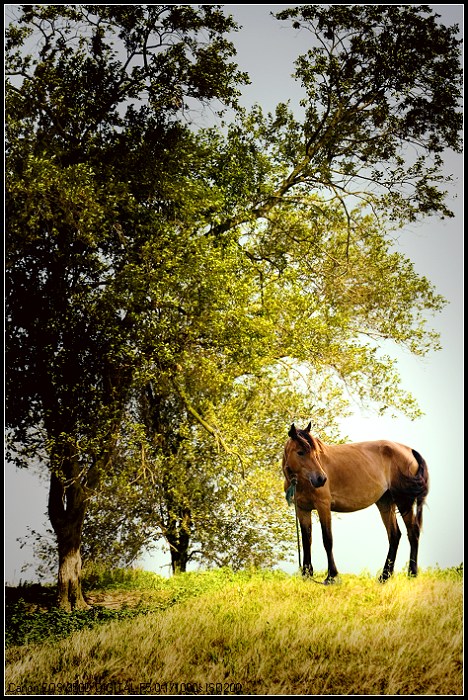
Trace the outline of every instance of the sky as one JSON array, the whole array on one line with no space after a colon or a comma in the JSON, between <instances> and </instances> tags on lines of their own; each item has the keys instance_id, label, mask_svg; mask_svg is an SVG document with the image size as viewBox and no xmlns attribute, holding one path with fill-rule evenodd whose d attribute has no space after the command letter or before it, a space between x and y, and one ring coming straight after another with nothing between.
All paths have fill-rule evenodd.
<instances>
[{"instance_id":1,"label":"sky","mask_svg":"<svg viewBox=\"0 0 468 700\"><path fill-rule=\"evenodd\" d=\"M341 421L342 434L351 442L386 438L409 445L422 454L429 466L430 486L420 544L419 563L422 568L458 566L463 560L463 496L464 484L463 461L463 221L462 156L448 153L446 157L446 170L455 177L449 192L448 203L456 215L453 219L430 218L399 231L398 249L412 259L417 271L428 278L449 303L431 324L441 335L442 350L423 358L415 358L407 352L394 350L404 387L416 397L425 416L417 420L376 416L357 407L353 416ZM241 69L248 71L252 84L243 88L242 101L245 107L258 102L266 111L274 109L277 103L289 100L293 108L299 104L301 90L291 77L294 59L309 48L310 34L291 29L269 15L292 5L225 5L225 11L231 13L243 29L232 37L238 51L237 60ZM5 482L5 581L10 584L33 579L32 570L22 574L22 566L31 561L31 548L20 548L17 538L26 536L28 527L43 533L47 524L47 484L30 471L18 471L7 463ZM334 555L340 574L368 571L374 576L382 569L388 547L386 533L377 508L373 506L363 511L333 517ZM431 5L446 26L458 23L463 28L463 5ZM166 551L142 557L140 564L145 568L164 575L168 573L169 556ZM321 540L320 526L313 527L312 561L317 572L326 570L326 557ZM396 562L396 571L405 569L409 558L409 547L404 527L400 521L402 536ZM291 509L291 527L294 528L294 514ZM284 567L293 572L296 563Z\"/></svg>"}]
</instances>

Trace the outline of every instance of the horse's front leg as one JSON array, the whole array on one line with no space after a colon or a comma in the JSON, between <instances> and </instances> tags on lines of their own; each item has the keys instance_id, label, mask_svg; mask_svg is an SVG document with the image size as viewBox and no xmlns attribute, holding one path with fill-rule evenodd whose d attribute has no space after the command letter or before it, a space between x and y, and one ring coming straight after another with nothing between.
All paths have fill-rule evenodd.
<instances>
[{"instance_id":1,"label":"horse's front leg","mask_svg":"<svg viewBox=\"0 0 468 700\"><path fill-rule=\"evenodd\" d=\"M331 513L329 505L323 505L317 509L321 525L323 542L327 556L328 564L328 569L327 576L324 582L326 584L334 583L338 572L333 555L333 542L331 522Z\"/></svg>"},{"instance_id":2,"label":"horse's front leg","mask_svg":"<svg viewBox=\"0 0 468 700\"><path fill-rule=\"evenodd\" d=\"M313 568L311 560L312 529L312 523L311 512L303 511L298 508L298 513L297 513L300 525L302 540L303 553L302 572L303 576L313 576Z\"/></svg>"}]
</instances>

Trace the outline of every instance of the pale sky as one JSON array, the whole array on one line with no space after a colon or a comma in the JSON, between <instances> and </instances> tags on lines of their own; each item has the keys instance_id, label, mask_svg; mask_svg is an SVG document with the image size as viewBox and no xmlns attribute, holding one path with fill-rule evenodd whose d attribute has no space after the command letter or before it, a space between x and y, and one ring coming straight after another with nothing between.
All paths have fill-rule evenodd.
<instances>
[{"instance_id":1,"label":"pale sky","mask_svg":"<svg viewBox=\"0 0 468 700\"><path fill-rule=\"evenodd\" d=\"M463 251L462 156L447 154L447 171L455 176L448 203L456 215L454 219L441 221L433 217L400 232L400 250L412 259L418 272L429 278L450 303L431 325L441 333L442 350L420 360L395 349L404 386L415 395L425 416L418 420L384 418L358 412L354 417L342 421L343 436L353 441L387 438L407 444L422 454L429 467L430 487L420 545L419 563L422 568L457 566L463 559L463 436ZM236 44L240 68L249 72L253 84L243 89L243 102L247 106L258 102L266 111L274 109L277 103L291 100L291 106L297 105L301 96L300 89L290 77L294 59L306 50L310 40L306 32L296 32L270 17L269 13L292 5L228 5L224 6L244 28L232 37ZM30 560L30 551L19 548L16 538L26 536L27 526L41 532L47 520L47 486L30 472L18 472L8 464L6 468L5 535L5 580L11 584L33 579L31 573L21 574L22 565ZM359 573L366 570L375 575L382 568L388 548L385 529L375 506L363 511L334 517L333 526L335 559L340 573ZM463 30L463 5L432 5L446 25L458 24ZM321 540L320 526L314 525L312 561L317 571L326 569L326 559ZM168 572L168 554L142 559L144 567L162 574ZM396 571L406 567L410 552L404 525L399 523L403 533L396 563ZM291 527L295 526L291 510Z\"/></svg>"}]
</instances>

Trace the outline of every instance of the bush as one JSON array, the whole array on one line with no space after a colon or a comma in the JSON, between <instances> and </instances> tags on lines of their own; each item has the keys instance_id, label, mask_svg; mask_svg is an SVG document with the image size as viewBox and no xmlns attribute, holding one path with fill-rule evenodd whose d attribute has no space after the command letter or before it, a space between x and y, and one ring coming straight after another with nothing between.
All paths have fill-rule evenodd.
<instances>
[{"instance_id":1,"label":"bush","mask_svg":"<svg viewBox=\"0 0 468 700\"><path fill-rule=\"evenodd\" d=\"M5 614L5 646L19 645L42 642L47 640L64 638L77 631L86 628L90 629L98 625L118 619L127 619L148 612L148 610L137 608L123 608L119 610L112 610L102 606L94 606L86 610L79 610L69 613L54 607L48 611L38 610L31 610L31 606L22 598L18 601L13 603L7 603Z\"/></svg>"}]
</instances>

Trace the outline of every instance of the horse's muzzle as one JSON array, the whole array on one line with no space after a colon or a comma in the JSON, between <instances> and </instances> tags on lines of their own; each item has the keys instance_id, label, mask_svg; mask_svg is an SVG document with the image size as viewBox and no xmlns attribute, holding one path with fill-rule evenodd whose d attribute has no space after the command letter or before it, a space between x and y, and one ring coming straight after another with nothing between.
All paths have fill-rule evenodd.
<instances>
[{"instance_id":1,"label":"horse's muzzle","mask_svg":"<svg viewBox=\"0 0 468 700\"><path fill-rule=\"evenodd\" d=\"M323 486L326 482L327 481L327 477L326 475L319 472L315 472L311 474L310 474L309 478L310 482L314 488L319 488Z\"/></svg>"}]
</instances>

